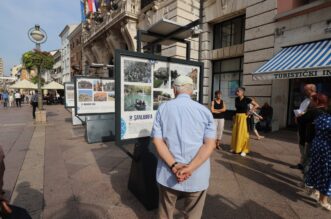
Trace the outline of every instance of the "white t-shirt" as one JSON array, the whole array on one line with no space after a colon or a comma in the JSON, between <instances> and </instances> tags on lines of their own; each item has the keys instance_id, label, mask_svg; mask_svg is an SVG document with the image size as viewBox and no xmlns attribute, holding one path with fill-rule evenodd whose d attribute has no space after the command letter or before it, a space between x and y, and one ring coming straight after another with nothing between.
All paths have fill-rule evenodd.
<instances>
[{"instance_id":1,"label":"white t-shirt","mask_svg":"<svg viewBox=\"0 0 331 219\"><path fill-rule=\"evenodd\" d=\"M15 99L20 99L21 98L21 94L19 93L15 93Z\"/></svg>"}]
</instances>

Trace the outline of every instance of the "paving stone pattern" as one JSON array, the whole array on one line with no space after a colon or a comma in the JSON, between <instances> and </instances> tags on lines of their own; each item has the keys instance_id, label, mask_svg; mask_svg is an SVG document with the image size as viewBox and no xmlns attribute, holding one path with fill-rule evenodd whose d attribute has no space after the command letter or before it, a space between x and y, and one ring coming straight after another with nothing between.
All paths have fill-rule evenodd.
<instances>
[{"instance_id":1,"label":"paving stone pattern","mask_svg":"<svg viewBox=\"0 0 331 219\"><path fill-rule=\"evenodd\" d=\"M5 188L7 197L11 197L12 201L28 209L34 218L54 219L107 218L156 218L156 211L147 211L127 189L131 160L113 142L92 144L87 144L84 138L84 130L81 126L73 127L71 123L71 113L67 112L62 106L46 106L48 117L48 124L41 126L33 124L30 114L32 109L26 104L22 109L1 110L0 117L2 121L0 132L0 139L7 153L6 160ZM229 146L225 145L223 150L214 152L212 159L212 172L209 189L203 214L203 218L291 218L330 218L330 213L316 207L315 202L307 196L304 190L297 185L301 182L301 175L298 170L290 169L289 165L297 164L299 152L296 142L296 133L292 131L280 131L269 135L264 139L259 141L252 139L251 144L252 152L245 158L229 153ZM229 144L231 136L228 130L224 137L224 143ZM176 211L176 218L181 218L180 212ZM127 145L128 150L133 150L132 145ZM177 207L180 208L183 204L180 200Z\"/></svg>"}]
</instances>

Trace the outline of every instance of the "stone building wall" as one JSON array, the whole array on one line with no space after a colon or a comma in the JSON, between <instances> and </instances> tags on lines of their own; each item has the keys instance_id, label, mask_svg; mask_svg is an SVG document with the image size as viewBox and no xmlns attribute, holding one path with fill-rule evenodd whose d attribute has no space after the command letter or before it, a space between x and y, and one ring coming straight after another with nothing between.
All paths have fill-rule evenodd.
<instances>
[{"instance_id":1,"label":"stone building wall","mask_svg":"<svg viewBox=\"0 0 331 219\"><path fill-rule=\"evenodd\" d=\"M252 81L252 73L259 67L274 55L274 38L275 22L274 18L277 13L277 0L250 0L246 1L234 0L207 0L204 6L203 32L202 37L202 58L205 65L205 77L204 84L206 87L207 94L204 99L205 104L211 101L212 68L212 60L219 60L236 57L244 57L242 84L246 89L246 95L257 97L257 101L261 103L266 102L270 103L272 82L270 81ZM213 25L242 15L245 15L245 36L244 43L219 49L213 50Z\"/></svg>"}]
</instances>

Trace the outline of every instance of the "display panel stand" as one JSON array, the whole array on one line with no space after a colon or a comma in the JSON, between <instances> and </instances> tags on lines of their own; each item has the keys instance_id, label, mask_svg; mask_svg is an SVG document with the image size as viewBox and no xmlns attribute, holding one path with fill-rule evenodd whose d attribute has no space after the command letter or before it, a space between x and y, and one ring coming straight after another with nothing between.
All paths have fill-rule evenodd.
<instances>
[{"instance_id":1,"label":"display panel stand","mask_svg":"<svg viewBox=\"0 0 331 219\"><path fill-rule=\"evenodd\" d=\"M111 114L106 114L94 115L86 116L86 127L86 141L89 143L95 143L113 141L115 140L115 114L113 113Z\"/></svg>"},{"instance_id":2,"label":"display panel stand","mask_svg":"<svg viewBox=\"0 0 331 219\"><path fill-rule=\"evenodd\" d=\"M128 184L128 188L135 196L144 206L148 210L152 210L158 208L158 201L159 197L158 188L156 180L156 176L157 158L155 148L151 141L149 137L140 139L135 143L132 162L131 165L129 180Z\"/></svg>"}]
</instances>

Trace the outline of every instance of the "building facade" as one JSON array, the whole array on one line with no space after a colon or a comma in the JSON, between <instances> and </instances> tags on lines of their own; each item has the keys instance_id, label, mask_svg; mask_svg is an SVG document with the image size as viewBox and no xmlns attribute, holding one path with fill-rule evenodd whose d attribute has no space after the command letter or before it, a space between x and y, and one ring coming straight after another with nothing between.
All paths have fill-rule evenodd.
<instances>
[{"instance_id":1,"label":"building facade","mask_svg":"<svg viewBox=\"0 0 331 219\"><path fill-rule=\"evenodd\" d=\"M228 109L227 119L231 119L235 111L234 101L236 88L243 85L246 89L246 96L255 97L260 106L267 102L274 108L273 125L273 130L293 125L293 110L300 102L302 88L304 83L315 83L320 91L326 93L331 97L330 86L330 77L326 78L293 79L281 80L257 80L253 77L255 72L270 60L284 47L331 38L331 5L330 0L208 0L201 1L197 0L147 0L133 1L110 1L115 3L110 7L102 1L98 12L87 15L88 19L83 25L83 65L88 65L92 63L114 64L114 49L137 50L136 38L138 30L146 30L163 19L171 20L181 25L185 25L197 19L202 18L201 31L199 38L190 37L191 45L191 59L202 61L204 65L203 92L203 104L208 105L213 98L215 90L221 90ZM180 58L185 59L186 45L178 42L171 45L161 45L159 53L164 56ZM112 76L110 72L99 69L89 70L88 74L103 76Z\"/></svg>"},{"instance_id":2,"label":"building facade","mask_svg":"<svg viewBox=\"0 0 331 219\"><path fill-rule=\"evenodd\" d=\"M71 74L72 72L71 77L82 74L83 65L82 64L82 24L79 24L72 32L68 37L69 42L70 46L70 58Z\"/></svg>"},{"instance_id":3,"label":"building facade","mask_svg":"<svg viewBox=\"0 0 331 219\"><path fill-rule=\"evenodd\" d=\"M55 54L53 55L54 61L52 72L52 76L51 74L52 80L53 80L59 83L62 83L62 65L61 54L61 50L57 50Z\"/></svg>"},{"instance_id":4,"label":"building facade","mask_svg":"<svg viewBox=\"0 0 331 219\"><path fill-rule=\"evenodd\" d=\"M61 58L62 66L62 82L67 82L71 81L71 74L70 55L70 41L69 43L68 37L74 30L78 25L74 24L70 25L66 25L65 27L59 35L61 39Z\"/></svg>"},{"instance_id":5,"label":"building facade","mask_svg":"<svg viewBox=\"0 0 331 219\"><path fill-rule=\"evenodd\" d=\"M306 1L290 0L291 1L278 0L278 10L275 18L276 22L275 30L275 52L279 52L283 48L302 44L307 45L307 43L318 42L324 40L331 39L331 1L315 0ZM273 80L272 95L272 103L279 121L282 126L290 126L295 125L293 110L298 108L303 97L303 88L305 83L314 83L317 87L317 91L325 94L331 97L331 75L328 77L318 77L298 78L278 80ZM331 46L325 48L331 51Z\"/></svg>"},{"instance_id":6,"label":"building facade","mask_svg":"<svg viewBox=\"0 0 331 219\"><path fill-rule=\"evenodd\" d=\"M11 77L20 78L22 75L22 64L18 64L20 65L14 65L11 69Z\"/></svg>"},{"instance_id":7,"label":"building facade","mask_svg":"<svg viewBox=\"0 0 331 219\"><path fill-rule=\"evenodd\" d=\"M108 65L114 63L115 49L125 49L135 51L137 50L137 42L136 37L138 29L145 30L162 19L170 20L182 25L185 25L199 18L199 0L182 1L174 0L160 0L152 1L142 0L120 1L116 0L111 2L110 6L106 1L100 1L101 3L97 13L87 13L87 19L83 26L83 65L88 66L94 63ZM160 53L161 55L180 58L185 58L186 52L186 45L181 43L175 43L174 45L166 46L162 46ZM90 68L87 74L110 77L114 76L111 70L97 69ZM196 60L198 57L198 39L191 39L191 57Z\"/></svg>"}]
</instances>

